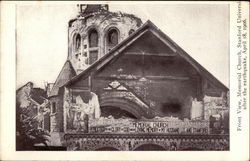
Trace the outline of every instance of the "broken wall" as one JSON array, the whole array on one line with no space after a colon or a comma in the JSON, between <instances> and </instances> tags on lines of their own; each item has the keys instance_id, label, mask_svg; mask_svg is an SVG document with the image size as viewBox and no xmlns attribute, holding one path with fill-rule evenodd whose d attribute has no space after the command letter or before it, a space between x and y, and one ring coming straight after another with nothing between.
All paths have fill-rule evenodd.
<instances>
[{"instance_id":1,"label":"broken wall","mask_svg":"<svg viewBox=\"0 0 250 161\"><path fill-rule=\"evenodd\" d=\"M54 96L50 98L51 113L50 116L50 126L51 132L63 132L63 99L61 95L57 95L59 96ZM54 107L51 106L55 106L55 111L56 112L52 111L52 108L54 108Z\"/></svg>"},{"instance_id":2,"label":"broken wall","mask_svg":"<svg viewBox=\"0 0 250 161\"><path fill-rule=\"evenodd\" d=\"M70 21L68 31L69 35L68 36L69 41L68 48L68 58L71 62L76 71L80 72L87 68L89 64L90 55L93 50L98 51L98 59L110 50L107 45L107 33L109 29L113 28L117 29L118 33L118 43L119 43L126 38L134 31L138 29L142 24L141 20L133 15L121 13L115 13L103 10L103 11L95 13L74 19ZM91 29L95 29L98 34L98 47L90 49L88 42L88 34ZM74 39L76 34L80 34L81 38L80 44L80 48L76 50L74 49L75 43L76 43Z\"/></svg>"},{"instance_id":3,"label":"broken wall","mask_svg":"<svg viewBox=\"0 0 250 161\"><path fill-rule=\"evenodd\" d=\"M209 96L205 95L203 100L204 104L204 119L207 120L208 120L211 115L222 115L222 118L227 112L228 114L229 110L227 99L228 99L225 95L225 94L219 97L217 97Z\"/></svg>"}]
</instances>

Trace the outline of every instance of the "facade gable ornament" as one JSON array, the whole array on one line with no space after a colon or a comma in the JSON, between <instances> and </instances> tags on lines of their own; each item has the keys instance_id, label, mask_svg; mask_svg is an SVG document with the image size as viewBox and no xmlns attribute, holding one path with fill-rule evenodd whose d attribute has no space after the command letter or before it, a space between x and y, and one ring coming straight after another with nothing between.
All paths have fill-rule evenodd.
<instances>
[{"instance_id":1,"label":"facade gable ornament","mask_svg":"<svg viewBox=\"0 0 250 161\"><path fill-rule=\"evenodd\" d=\"M120 84L119 82L115 80L116 81L114 81L110 83L109 82L109 86L113 87L111 88L116 88L121 85Z\"/></svg>"},{"instance_id":2,"label":"facade gable ornament","mask_svg":"<svg viewBox=\"0 0 250 161\"><path fill-rule=\"evenodd\" d=\"M110 82L108 86L109 87L105 87L104 90L112 90L123 91L127 91L128 89L119 82L116 80L111 82Z\"/></svg>"}]
</instances>

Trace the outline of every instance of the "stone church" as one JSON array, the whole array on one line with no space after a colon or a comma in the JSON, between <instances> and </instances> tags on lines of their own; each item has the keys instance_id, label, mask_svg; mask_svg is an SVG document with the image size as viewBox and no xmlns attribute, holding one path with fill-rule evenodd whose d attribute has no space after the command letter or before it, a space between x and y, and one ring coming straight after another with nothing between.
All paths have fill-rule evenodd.
<instances>
[{"instance_id":1,"label":"stone church","mask_svg":"<svg viewBox=\"0 0 250 161\"><path fill-rule=\"evenodd\" d=\"M51 112L49 120L49 130L52 137L51 146L63 146L70 150L124 150L128 151L139 150L229 150L228 119L229 106L227 98L229 89L224 85L150 21L143 23L141 19L131 14L109 11L108 5L82 5L78 5L79 13L76 18L68 21L68 57L49 93L49 97ZM89 112L83 110L91 106Z\"/></svg>"}]
</instances>

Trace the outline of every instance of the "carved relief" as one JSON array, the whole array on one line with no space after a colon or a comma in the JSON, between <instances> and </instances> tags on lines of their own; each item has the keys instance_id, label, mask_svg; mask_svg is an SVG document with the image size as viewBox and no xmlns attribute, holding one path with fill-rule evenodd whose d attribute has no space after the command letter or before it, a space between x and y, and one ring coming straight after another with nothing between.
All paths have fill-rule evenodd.
<instances>
[{"instance_id":1,"label":"carved relief","mask_svg":"<svg viewBox=\"0 0 250 161\"><path fill-rule=\"evenodd\" d=\"M110 82L108 86L109 87L105 87L104 90L114 90L123 91L127 91L127 88L122 85L121 83L116 80L111 82Z\"/></svg>"},{"instance_id":2,"label":"carved relief","mask_svg":"<svg viewBox=\"0 0 250 161\"><path fill-rule=\"evenodd\" d=\"M141 107L148 109L149 108L148 105L143 102L131 92L125 91L111 91L109 92L103 92L105 93L101 94L101 98L106 98L104 97L108 98L106 97L111 98L121 98L126 99L130 101L135 103Z\"/></svg>"},{"instance_id":3,"label":"carved relief","mask_svg":"<svg viewBox=\"0 0 250 161\"><path fill-rule=\"evenodd\" d=\"M114 137L115 138L102 138L100 137L94 138L74 137L68 136L67 141L67 145L68 149L66 150L87 150L91 151L96 150L101 148L110 147L114 148L118 150L132 151L137 149L137 148L141 146L150 144L151 145L157 145L163 148L161 149L164 150L168 151L189 150L216 150L220 151L229 150L229 141L227 137L223 139L222 138L205 138L207 137L200 138L196 136L194 136L191 138L184 138L187 136L183 135L185 136L180 136L177 138L173 136L168 136L168 138L147 137L148 138L121 138L123 137L118 138Z\"/></svg>"},{"instance_id":4,"label":"carved relief","mask_svg":"<svg viewBox=\"0 0 250 161\"><path fill-rule=\"evenodd\" d=\"M125 84L139 96L149 105L151 106L149 107L153 107L155 106L155 102L154 104L153 101L149 98L149 94L148 85L150 82L146 80L145 81L139 82L132 82L134 81L125 82Z\"/></svg>"}]
</instances>

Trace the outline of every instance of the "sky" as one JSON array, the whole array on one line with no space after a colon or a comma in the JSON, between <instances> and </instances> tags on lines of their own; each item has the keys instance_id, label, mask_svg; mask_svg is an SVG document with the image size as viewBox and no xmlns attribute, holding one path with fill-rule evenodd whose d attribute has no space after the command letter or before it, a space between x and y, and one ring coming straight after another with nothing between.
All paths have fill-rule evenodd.
<instances>
[{"instance_id":1,"label":"sky","mask_svg":"<svg viewBox=\"0 0 250 161\"><path fill-rule=\"evenodd\" d=\"M189 4L158 4L154 5L150 4L109 4L109 10L115 12L119 11L136 15L142 19L143 23L148 20L152 21L155 25L174 41L192 57L197 61L219 80L228 87L229 85L229 6L221 4L197 4L193 5ZM18 88L30 81L34 83L35 87L39 87L44 88L44 82L54 83L61 69L67 58L68 46L67 24L69 20L76 17L77 13L77 8L76 4L60 4L22 5L18 4L17 9L16 25L17 31L17 68L16 86Z\"/></svg>"}]
</instances>

